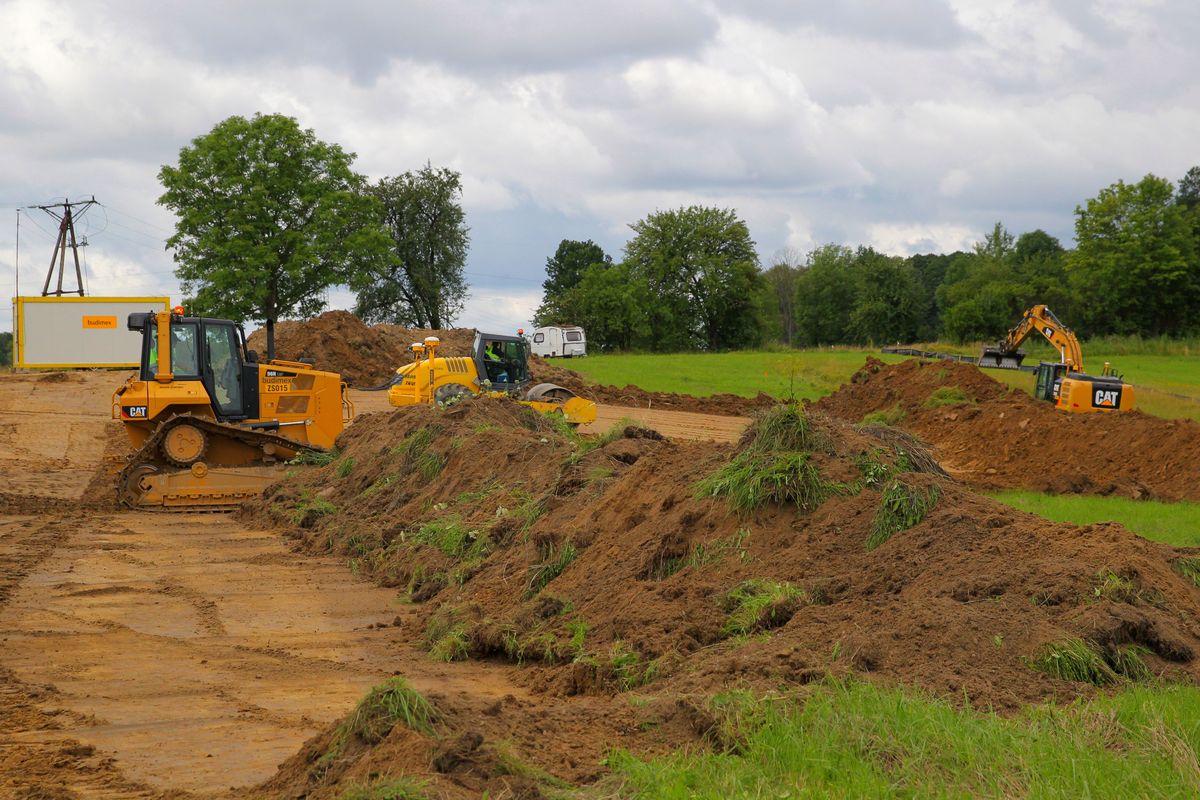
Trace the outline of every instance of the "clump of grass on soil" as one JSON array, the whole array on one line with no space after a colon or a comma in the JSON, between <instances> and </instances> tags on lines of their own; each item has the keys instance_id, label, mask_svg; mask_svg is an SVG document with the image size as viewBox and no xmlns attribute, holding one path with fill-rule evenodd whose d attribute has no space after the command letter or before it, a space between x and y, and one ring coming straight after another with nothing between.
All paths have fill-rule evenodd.
<instances>
[{"instance_id":1,"label":"clump of grass on soil","mask_svg":"<svg viewBox=\"0 0 1200 800\"><path fill-rule=\"evenodd\" d=\"M402 442L392 449L393 453L402 457L409 466L427 480L431 480L439 474L445 465L445 458L432 449L432 444L442 429L437 425L428 425L408 434Z\"/></svg>"},{"instance_id":2,"label":"clump of grass on soil","mask_svg":"<svg viewBox=\"0 0 1200 800\"><path fill-rule=\"evenodd\" d=\"M975 401L969 398L961 387L952 386L950 387L941 387L933 391L923 403L924 408L933 408L957 405L975 405Z\"/></svg>"},{"instance_id":3,"label":"clump of grass on soil","mask_svg":"<svg viewBox=\"0 0 1200 800\"><path fill-rule=\"evenodd\" d=\"M293 458L286 463L296 465L327 466L335 461L340 455L336 449L326 451L317 449L308 449L300 452Z\"/></svg>"},{"instance_id":4,"label":"clump of grass on soil","mask_svg":"<svg viewBox=\"0 0 1200 800\"><path fill-rule=\"evenodd\" d=\"M1093 589L1093 596L1098 599L1103 598L1132 605L1141 604L1156 606L1162 606L1163 598L1159 592L1142 588L1134 581L1107 570L1102 570L1097 575L1097 582Z\"/></svg>"},{"instance_id":5,"label":"clump of grass on soil","mask_svg":"<svg viewBox=\"0 0 1200 800\"><path fill-rule=\"evenodd\" d=\"M1024 660L1032 668L1062 680L1088 683L1098 686L1109 686L1125 680L1136 681L1147 681L1153 674L1143 659L1151 651L1138 645L1101 649L1082 639L1070 639L1043 645L1033 657Z\"/></svg>"},{"instance_id":6,"label":"clump of grass on soil","mask_svg":"<svg viewBox=\"0 0 1200 800\"><path fill-rule=\"evenodd\" d=\"M866 414L862 419L861 424L868 425L878 425L893 426L899 423L907 416L907 413L899 403L887 409L880 409Z\"/></svg>"},{"instance_id":7,"label":"clump of grass on soil","mask_svg":"<svg viewBox=\"0 0 1200 800\"><path fill-rule=\"evenodd\" d=\"M792 404L770 409L756 422L748 436L749 441L730 462L698 485L697 494L701 496L725 497L734 513L746 514L767 502L792 503L805 510L813 510L839 488L824 478L811 459L813 444L819 444L802 409Z\"/></svg>"},{"instance_id":8,"label":"clump of grass on soil","mask_svg":"<svg viewBox=\"0 0 1200 800\"><path fill-rule=\"evenodd\" d=\"M721 599L721 607L729 615L722 632L727 636L752 634L778 627L789 621L799 607L815 603L819 600L792 583L760 579L751 579L738 584Z\"/></svg>"},{"instance_id":9,"label":"clump of grass on soil","mask_svg":"<svg viewBox=\"0 0 1200 800\"><path fill-rule=\"evenodd\" d=\"M542 554L542 561L530 568L525 593L526 598L534 596L562 573L573 561L577 555L577 548L570 542L565 542L556 546L552 543L548 544Z\"/></svg>"},{"instance_id":10,"label":"clump of grass on soil","mask_svg":"<svg viewBox=\"0 0 1200 800\"><path fill-rule=\"evenodd\" d=\"M1177 573L1191 581L1194 585L1200 588L1200 558L1190 557L1183 557L1177 559L1172 562L1172 567Z\"/></svg>"},{"instance_id":11,"label":"clump of grass on soil","mask_svg":"<svg viewBox=\"0 0 1200 800\"><path fill-rule=\"evenodd\" d=\"M344 478L350 475L354 468L355 464L355 458L347 456L338 462L335 472L336 477L340 479Z\"/></svg>"},{"instance_id":12,"label":"clump of grass on soil","mask_svg":"<svg viewBox=\"0 0 1200 800\"><path fill-rule=\"evenodd\" d=\"M315 777L320 781L343 753L352 739L367 745L379 744L398 723L423 735L434 736L442 714L435 707L400 676L389 678L372 688L347 717L335 729L330 746L313 766Z\"/></svg>"},{"instance_id":13,"label":"clump of grass on soil","mask_svg":"<svg viewBox=\"0 0 1200 800\"><path fill-rule=\"evenodd\" d=\"M457 612L448 608L444 608L430 618L425 631L425 642L433 659L448 662L466 660L470 655L470 643L466 624Z\"/></svg>"},{"instance_id":14,"label":"clump of grass on soil","mask_svg":"<svg viewBox=\"0 0 1200 800\"><path fill-rule=\"evenodd\" d=\"M805 698L740 696L706 709L718 747L708 750L692 748L646 759L624 752L613 753L606 761L615 774L610 780L621 796L682 800L686 798L780 797L782 787L803 787L798 797L957 797L1002 798L1148 797L1181 798L1200 795L1200 771L1196 767L1200 750L1200 688L1184 686L1135 687L1068 706L1037 706L1011 716L976 710L909 690L882 687L867 682L829 682L811 687Z\"/></svg>"},{"instance_id":15,"label":"clump of grass on soil","mask_svg":"<svg viewBox=\"0 0 1200 800\"><path fill-rule=\"evenodd\" d=\"M452 515L422 523L411 535L410 542L432 546L451 558L472 561L480 560L491 551L491 543L486 533L467 527L459 517Z\"/></svg>"},{"instance_id":16,"label":"clump of grass on soil","mask_svg":"<svg viewBox=\"0 0 1200 800\"><path fill-rule=\"evenodd\" d=\"M425 792L427 782L408 777L381 777L369 783L355 783L350 785L338 796L338 800L427 800L428 796Z\"/></svg>"},{"instance_id":17,"label":"clump of grass on soil","mask_svg":"<svg viewBox=\"0 0 1200 800\"><path fill-rule=\"evenodd\" d=\"M866 543L867 550L873 550L887 541L894 535L910 528L922 521L927 514L937 503L940 493L936 486L925 489L912 486L899 480L895 480L883 491L880 505L873 520L872 532Z\"/></svg>"}]
</instances>

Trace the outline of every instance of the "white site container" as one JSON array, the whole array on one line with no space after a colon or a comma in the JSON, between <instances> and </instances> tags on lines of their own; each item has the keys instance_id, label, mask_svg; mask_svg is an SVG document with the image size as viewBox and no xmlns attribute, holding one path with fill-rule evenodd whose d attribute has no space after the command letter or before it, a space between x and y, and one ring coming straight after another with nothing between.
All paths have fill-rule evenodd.
<instances>
[{"instance_id":1,"label":"white site container","mask_svg":"<svg viewBox=\"0 0 1200 800\"><path fill-rule=\"evenodd\" d=\"M579 357L586 356L586 339L583 328L576 326L548 326L534 329L531 338L531 352L536 355L544 357Z\"/></svg>"},{"instance_id":2,"label":"white site container","mask_svg":"<svg viewBox=\"0 0 1200 800\"><path fill-rule=\"evenodd\" d=\"M14 334L14 366L26 368L90 368L103 367L122 368L139 366L141 357L142 333L127 330L127 320L130 313L163 311L169 308L169 297L53 297L15 297L13 303Z\"/></svg>"}]
</instances>

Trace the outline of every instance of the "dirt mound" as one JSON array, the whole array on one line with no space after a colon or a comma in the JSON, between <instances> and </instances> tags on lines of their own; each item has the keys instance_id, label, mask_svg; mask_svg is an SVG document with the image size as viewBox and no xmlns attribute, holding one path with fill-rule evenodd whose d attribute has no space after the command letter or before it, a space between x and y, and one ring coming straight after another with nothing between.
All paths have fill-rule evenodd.
<instances>
[{"instance_id":1,"label":"dirt mound","mask_svg":"<svg viewBox=\"0 0 1200 800\"><path fill-rule=\"evenodd\" d=\"M766 412L738 446L673 442L634 426L587 443L513 402L485 400L364 417L339 439L340 458L275 485L242 513L291 529L307 549L345 553L360 572L402 590L425 609L424 628L401 633L444 660L497 659L523 667L514 673L533 693L598 697L633 690L659 698L708 695L736 684L764 688L853 674L923 687L935 693L1009 710L1039 698L1067 699L1094 691L1093 684L1054 677L1069 649L1081 652L1094 684L1158 676L1189 681L1200 677L1194 655L1200 644L1200 589L1188 578L1198 553L1148 542L1113 524L1080 527L1052 523L981 497L945 477L914 441L887 428L855 427L815 411L781 407ZM650 748L663 729L685 731L680 707L646 709L647 735L627 745ZM293 776L315 797L339 779L307 769ZM413 745L428 765L433 741Z\"/></svg>"},{"instance_id":2,"label":"dirt mound","mask_svg":"<svg viewBox=\"0 0 1200 800\"><path fill-rule=\"evenodd\" d=\"M316 368L340 373L349 385L360 388L381 385L390 379L395 369L412 359L410 347L413 342L423 341L426 336L438 336L442 342L441 354L449 356L469 355L474 335L474 329L428 330L410 329L388 324L369 326L348 311L336 310L326 312L311 320L278 322L275 329L276 357L285 360L313 358ZM260 328L249 336L247 346L266 358L266 330Z\"/></svg>"},{"instance_id":3,"label":"dirt mound","mask_svg":"<svg viewBox=\"0 0 1200 800\"><path fill-rule=\"evenodd\" d=\"M890 365L869 357L865 366L841 389L813 404L819 411L856 423L870 415L911 432L933 445L938 460L957 477L983 489L1019 488L1058 493L1113 494L1136 498L1200 501L1196 467L1200 460L1200 424L1187 420L1167 420L1135 412L1127 414L1069 414L991 379L972 364L910 360Z\"/></svg>"},{"instance_id":4,"label":"dirt mound","mask_svg":"<svg viewBox=\"0 0 1200 800\"><path fill-rule=\"evenodd\" d=\"M624 388L587 382L580 374L535 356L530 363L530 371L535 383L547 382L563 386L582 396L601 404L640 408L650 408L730 416L745 416L757 409L768 408L776 404L777 400L762 392L752 398L723 393L700 397L674 393L652 392L628 384Z\"/></svg>"}]
</instances>

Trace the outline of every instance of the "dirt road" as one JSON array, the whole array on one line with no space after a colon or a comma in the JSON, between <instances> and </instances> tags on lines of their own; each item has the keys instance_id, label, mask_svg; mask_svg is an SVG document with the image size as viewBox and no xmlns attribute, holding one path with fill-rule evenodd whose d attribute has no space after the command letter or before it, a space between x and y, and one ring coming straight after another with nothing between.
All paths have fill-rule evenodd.
<instances>
[{"instance_id":1,"label":"dirt road","mask_svg":"<svg viewBox=\"0 0 1200 800\"><path fill-rule=\"evenodd\" d=\"M350 708L371 685L401 669L417 688L434 693L469 689L475 698L525 694L498 673L479 676L477 667L449 670L397 641L411 608L400 604L397 593L356 579L342 558L315 558L294 553L278 533L249 530L229 516L71 510L71 502L83 496L114 432L107 409L113 374L76 372L65 377L15 376L0 379L0 485L5 486L0 505L0 796L130 797L186 792L211 793L262 782L312 734Z\"/></svg>"},{"instance_id":2,"label":"dirt road","mask_svg":"<svg viewBox=\"0 0 1200 800\"><path fill-rule=\"evenodd\" d=\"M447 665L432 661L420 646L414 607L401 604L398 593L357 579L343 558L303 556L277 533L250 529L229 515L156 514L112 509L110 473L126 447L120 425L110 420L109 397L123 375L100 372L0 377L0 711L0 797L114 797L240 796L243 789L264 781L311 736L349 710L370 686L398 672L429 697L462 707L506 701L532 735L523 747L535 757L544 746L547 767L575 749L572 764L595 763L619 718L602 700L576 699L568 711L559 700L532 697L512 667L475 663ZM745 420L605 407L595 427L602 430L627 415L674 436L737 437ZM360 413L388 408L383 393L355 393ZM578 726L568 746L536 734L544 726L561 731Z\"/></svg>"}]
</instances>

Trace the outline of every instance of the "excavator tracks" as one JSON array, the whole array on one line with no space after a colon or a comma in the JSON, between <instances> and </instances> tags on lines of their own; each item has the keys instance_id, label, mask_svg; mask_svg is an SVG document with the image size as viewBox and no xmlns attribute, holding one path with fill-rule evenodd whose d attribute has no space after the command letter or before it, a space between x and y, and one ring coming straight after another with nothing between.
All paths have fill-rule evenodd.
<instances>
[{"instance_id":1,"label":"excavator tracks","mask_svg":"<svg viewBox=\"0 0 1200 800\"><path fill-rule=\"evenodd\" d=\"M188 512L233 510L245 500L259 495L265 486L283 476L284 461L303 451L325 452L323 448L295 441L277 434L238 427L191 414L181 414L163 422L130 458L117 476L116 489L119 502L124 506L142 510ZM197 431L206 443L223 437L259 452L260 461L235 465L216 465L197 460L185 466L177 458L174 464L162 451L162 444L172 432L190 443ZM180 436L182 426L191 427L186 436ZM205 448L196 444L196 448L202 456Z\"/></svg>"}]
</instances>

